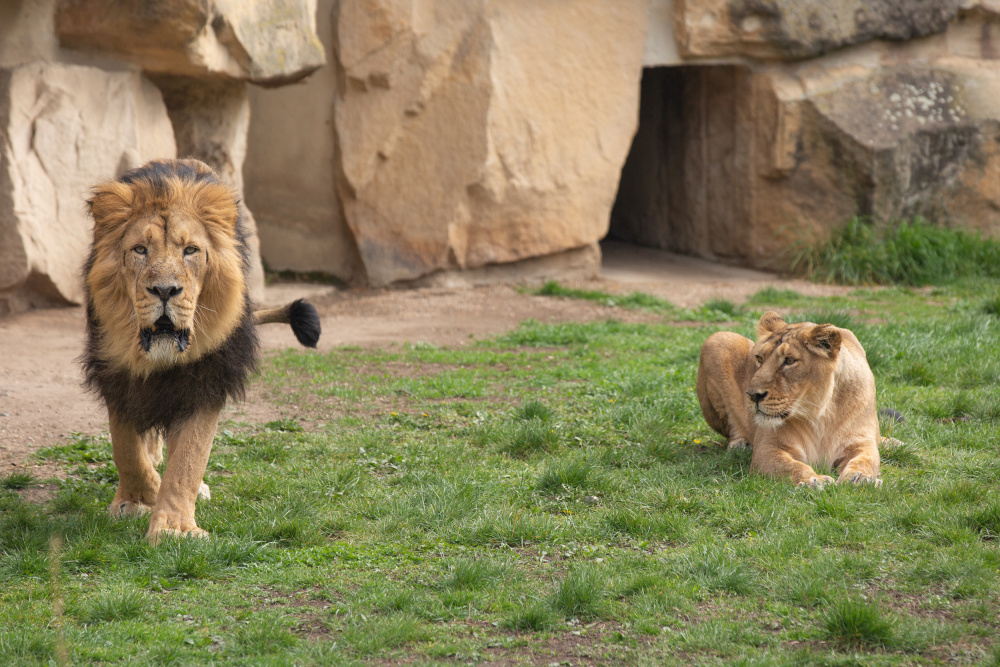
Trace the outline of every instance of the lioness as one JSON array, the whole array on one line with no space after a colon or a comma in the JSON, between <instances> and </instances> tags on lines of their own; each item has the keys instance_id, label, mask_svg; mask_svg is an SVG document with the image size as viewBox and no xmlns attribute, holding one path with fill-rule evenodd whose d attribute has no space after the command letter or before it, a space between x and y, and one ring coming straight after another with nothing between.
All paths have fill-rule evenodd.
<instances>
[{"instance_id":1,"label":"lioness","mask_svg":"<svg viewBox=\"0 0 1000 667\"><path fill-rule=\"evenodd\" d=\"M775 312L766 312L757 325L757 343L733 332L716 332L702 346L697 379L697 394L706 423L729 440L729 447L753 447L751 469L770 476L789 478L793 483L821 489L834 478L816 473L810 465L821 463L840 469L838 482L869 483L880 485L878 444L880 439L874 378L861 345L852 332L829 324L787 323Z\"/></svg>"},{"instance_id":2,"label":"lioness","mask_svg":"<svg viewBox=\"0 0 1000 667\"><path fill-rule=\"evenodd\" d=\"M88 205L94 221L94 241L84 270L87 308L87 345L82 359L86 384L105 401L108 411L114 459L120 482L109 510L112 516L134 515L152 511L147 536L154 543L164 534L205 535L195 522L195 504L204 476L220 411L228 398L242 398L248 375L255 370L259 346L256 324L267 322L290 323L300 343L314 348L321 330L315 307L299 300L281 308L253 313L245 282L250 260L246 232L235 192L220 181L208 166L196 160L157 160L94 188ZM162 480L155 467L162 463L164 439L168 457Z\"/></svg>"}]
</instances>

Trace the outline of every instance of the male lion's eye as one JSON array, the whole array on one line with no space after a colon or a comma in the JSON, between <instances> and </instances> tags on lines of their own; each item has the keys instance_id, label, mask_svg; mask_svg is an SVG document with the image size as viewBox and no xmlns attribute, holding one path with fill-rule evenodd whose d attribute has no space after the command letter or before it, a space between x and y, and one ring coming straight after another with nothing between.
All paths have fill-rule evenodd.
<instances>
[{"instance_id":1,"label":"male lion's eye","mask_svg":"<svg viewBox=\"0 0 1000 667\"><path fill-rule=\"evenodd\" d=\"M184 255L191 255L197 253L199 249L195 246L187 246L184 251Z\"/></svg>"},{"instance_id":2,"label":"male lion's eye","mask_svg":"<svg viewBox=\"0 0 1000 667\"><path fill-rule=\"evenodd\" d=\"M786 357L783 361L783 365L788 366L794 364L797 360L791 357Z\"/></svg>"},{"instance_id":3,"label":"male lion's eye","mask_svg":"<svg viewBox=\"0 0 1000 667\"><path fill-rule=\"evenodd\" d=\"M133 248L134 252L140 255L144 255L147 254L147 248L142 245L138 245Z\"/></svg>"}]
</instances>

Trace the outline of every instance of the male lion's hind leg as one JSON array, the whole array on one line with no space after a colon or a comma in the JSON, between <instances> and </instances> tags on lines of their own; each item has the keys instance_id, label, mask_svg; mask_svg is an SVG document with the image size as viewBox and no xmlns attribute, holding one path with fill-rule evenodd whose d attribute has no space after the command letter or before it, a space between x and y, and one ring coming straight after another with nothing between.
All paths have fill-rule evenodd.
<instances>
[{"instance_id":1,"label":"male lion's hind leg","mask_svg":"<svg viewBox=\"0 0 1000 667\"><path fill-rule=\"evenodd\" d=\"M153 467L158 467L163 461L163 450L164 444L162 436L158 431L153 430L146 433L143 437L147 454Z\"/></svg>"},{"instance_id":2,"label":"male lion's hind leg","mask_svg":"<svg viewBox=\"0 0 1000 667\"><path fill-rule=\"evenodd\" d=\"M865 442L851 445L845 448L843 455L835 462L835 466L840 467L841 472L838 478L838 483L848 482L856 485L865 484L871 484L878 488L883 483L879 476L880 458L877 446L873 443Z\"/></svg>"},{"instance_id":3,"label":"male lion's hind leg","mask_svg":"<svg viewBox=\"0 0 1000 667\"><path fill-rule=\"evenodd\" d=\"M118 470L119 482L114 498L108 509L111 516L115 517L140 515L150 511L156 502L161 479L150 461L148 450L148 435L140 435L132 425L124 423L117 415L109 412L109 421L114 461Z\"/></svg>"},{"instance_id":4,"label":"male lion's hind leg","mask_svg":"<svg viewBox=\"0 0 1000 667\"><path fill-rule=\"evenodd\" d=\"M171 429L167 434L167 463L158 497L150 519L147 539L156 545L163 536L182 536L203 537L209 534L197 526L195 519L195 506L205 473L220 410L208 409L192 417L183 423Z\"/></svg>"}]
</instances>

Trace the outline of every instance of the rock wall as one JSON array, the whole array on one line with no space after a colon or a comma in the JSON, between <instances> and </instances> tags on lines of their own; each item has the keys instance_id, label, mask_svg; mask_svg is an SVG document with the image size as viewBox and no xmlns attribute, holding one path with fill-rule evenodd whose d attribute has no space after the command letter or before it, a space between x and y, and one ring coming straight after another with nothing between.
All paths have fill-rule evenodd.
<instances>
[{"instance_id":1,"label":"rock wall","mask_svg":"<svg viewBox=\"0 0 1000 667\"><path fill-rule=\"evenodd\" d=\"M335 185L338 160L338 149L333 124L338 82L336 68L331 66L320 70L298 85L274 89L253 87L249 90L253 121L250 126L245 174L248 206L254 211L266 261L270 269L324 273L347 283L365 283L365 276L354 239L346 223ZM326 45L328 62L335 62L332 33L334 0L321 0L317 12L317 28Z\"/></svg>"},{"instance_id":2,"label":"rock wall","mask_svg":"<svg viewBox=\"0 0 1000 667\"><path fill-rule=\"evenodd\" d=\"M249 122L248 82L270 86L299 81L324 63L323 49L315 32L315 0L178 0L151 4L142 0L0 0L0 315L33 306L80 302L82 295L80 272L91 237L85 203L90 186L157 157L194 156L209 163L240 192L244 186L242 173ZM250 281L252 297L262 296L263 275L258 254ZM255 233L250 242L257 252ZM253 229L253 215L246 213Z\"/></svg>"},{"instance_id":3,"label":"rock wall","mask_svg":"<svg viewBox=\"0 0 1000 667\"><path fill-rule=\"evenodd\" d=\"M86 187L153 156L190 155L204 159L246 195L264 259L274 269L322 273L352 284L451 284L462 275L474 281L598 270L600 239L611 237L757 267L784 268L796 243L820 238L856 214L884 223L915 215L1000 235L1000 4L995 0L637 0L578 0L542 3L529 0L184 0L0 0L0 313L35 303L75 302L81 294L75 273L86 250L88 224L82 207Z\"/></svg>"},{"instance_id":4,"label":"rock wall","mask_svg":"<svg viewBox=\"0 0 1000 667\"><path fill-rule=\"evenodd\" d=\"M1000 165L996 149L1000 116L1000 67L997 63L998 9L986 3L921 3L922 10L907 13L902 24L881 18L878 27L830 23L831 4L817 8L813 24L800 22L808 3L769 3L771 24L788 28L769 30L754 22L753 40L737 10L744 4L677 2L677 33L683 66L648 69L643 79L640 126L624 169L608 235L638 243L762 268L787 269L801 243L819 240L857 214L883 224L920 215L939 224L962 226L1000 237ZM906 4L869 2L851 6L855 16L892 12ZM721 64L735 52L743 56L739 65Z\"/></svg>"}]
</instances>

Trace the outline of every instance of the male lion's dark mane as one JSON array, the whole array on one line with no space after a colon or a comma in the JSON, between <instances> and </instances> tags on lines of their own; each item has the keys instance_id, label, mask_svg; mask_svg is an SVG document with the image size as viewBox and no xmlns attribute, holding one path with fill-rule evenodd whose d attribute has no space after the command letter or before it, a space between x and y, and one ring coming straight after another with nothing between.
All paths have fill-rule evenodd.
<instances>
[{"instance_id":1,"label":"male lion's dark mane","mask_svg":"<svg viewBox=\"0 0 1000 667\"><path fill-rule=\"evenodd\" d=\"M232 296L243 300L243 312L239 323L219 348L193 361L141 376L120 368L100 356L103 326L116 326L98 321L89 288L86 288L87 342L82 360L86 387L105 401L109 411L141 433L154 429L165 432L200 411L207 409L220 409L228 399L244 400L247 380L257 369L257 359L260 345L250 299L245 287L243 293ZM131 171L116 180L131 185L139 183L156 191L165 191L164 179L175 176L192 183L205 180L219 182L214 175L197 172L188 166L176 163L168 167L160 163L153 163ZM249 272L250 256L244 217L241 209L236 226L236 240L240 252L244 277ZM96 247L92 247L83 272L86 278L96 260Z\"/></svg>"}]
</instances>

